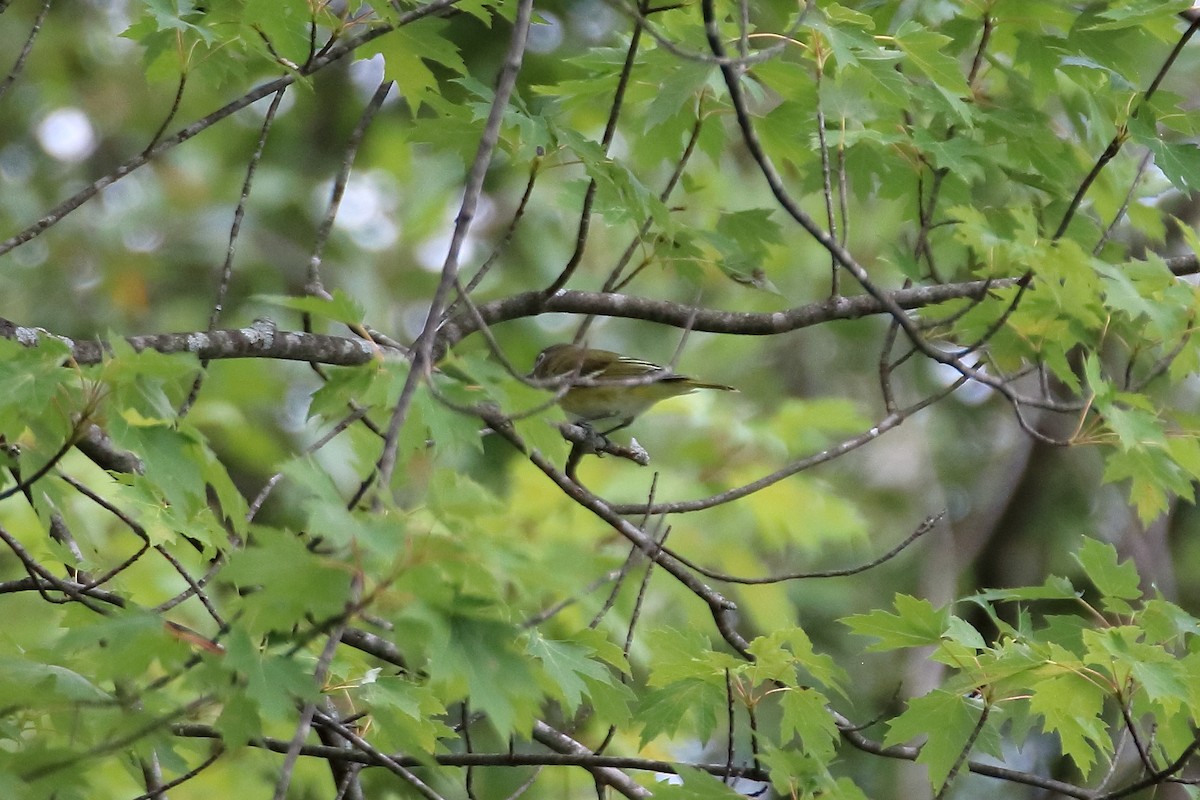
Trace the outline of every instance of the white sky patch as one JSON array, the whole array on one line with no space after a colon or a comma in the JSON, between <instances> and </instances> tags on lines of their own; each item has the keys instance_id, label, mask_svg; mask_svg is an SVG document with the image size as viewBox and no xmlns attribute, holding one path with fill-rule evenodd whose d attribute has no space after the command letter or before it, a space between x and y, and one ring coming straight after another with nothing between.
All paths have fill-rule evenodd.
<instances>
[{"instance_id":1,"label":"white sky patch","mask_svg":"<svg viewBox=\"0 0 1200 800\"><path fill-rule=\"evenodd\" d=\"M445 231L422 242L416 250L415 256L419 265L427 271L437 273L441 271L444 265L451 241L452 232L449 228ZM460 270L465 265L472 265L477 249L474 237L468 234L459 251L458 263Z\"/></svg>"},{"instance_id":2,"label":"white sky patch","mask_svg":"<svg viewBox=\"0 0 1200 800\"><path fill-rule=\"evenodd\" d=\"M393 177L376 169L364 174L352 174L348 180L335 219L335 227L349 236L357 246L370 251L382 251L394 245L400 237L400 229L395 219L398 202L398 192ZM314 192L314 213L317 219L323 217L327 210L332 184L327 181Z\"/></svg>"},{"instance_id":3,"label":"white sky patch","mask_svg":"<svg viewBox=\"0 0 1200 800\"><path fill-rule=\"evenodd\" d=\"M125 176L122 180L112 184L104 189L100 197L105 212L118 217L125 214L138 211L147 203L149 193L142 173L133 173Z\"/></svg>"},{"instance_id":4,"label":"white sky patch","mask_svg":"<svg viewBox=\"0 0 1200 800\"><path fill-rule=\"evenodd\" d=\"M382 54L377 54L368 59L360 59L351 63L348 69L348 74L356 92L363 101L369 100L385 77L385 61ZM400 94L394 84L384 100L384 105L389 105L399 100Z\"/></svg>"},{"instance_id":5,"label":"white sky patch","mask_svg":"<svg viewBox=\"0 0 1200 800\"><path fill-rule=\"evenodd\" d=\"M242 127L255 128L261 127L262 123L274 100L275 94L271 93L257 100L250 105L246 114L238 114L233 117ZM275 116L276 120L286 114L295 104L295 91L287 91L280 102Z\"/></svg>"},{"instance_id":6,"label":"white sky patch","mask_svg":"<svg viewBox=\"0 0 1200 800\"><path fill-rule=\"evenodd\" d=\"M540 11L529 30L528 39L528 51L541 54L550 53L556 50L561 46L564 36L564 27L560 18L555 14L545 11Z\"/></svg>"},{"instance_id":7,"label":"white sky patch","mask_svg":"<svg viewBox=\"0 0 1200 800\"><path fill-rule=\"evenodd\" d=\"M440 272L443 267L450 244L456 218L460 207L457 203L452 207L447 209L445 215L446 222L442 227L442 232L422 242L417 248L415 254L418 264L424 269L431 272ZM460 270L475 266L475 260L478 253L480 240L476 232L487 228L496 215L496 205L488 196L480 194L471 226L459 252L458 263Z\"/></svg>"},{"instance_id":8,"label":"white sky patch","mask_svg":"<svg viewBox=\"0 0 1200 800\"><path fill-rule=\"evenodd\" d=\"M37 127L36 136L41 147L49 155L57 160L67 163L76 163L88 157L96 148L98 144L94 129L87 115L81 110L74 107L65 107L53 110L44 117Z\"/></svg>"},{"instance_id":9,"label":"white sky patch","mask_svg":"<svg viewBox=\"0 0 1200 800\"><path fill-rule=\"evenodd\" d=\"M147 253L157 251L163 244L165 240L164 234L156 228L146 226L136 225L125 229L121 235L122 244L130 251Z\"/></svg>"},{"instance_id":10,"label":"white sky patch","mask_svg":"<svg viewBox=\"0 0 1200 800\"><path fill-rule=\"evenodd\" d=\"M993 388L975 381L969 381L954 391L952 396L960 402L970 406L980 405L988 400L994 392ZM960 378L961 374L948 364L936 363L931 365L934 371L935 379L944 385L950 385ZM984 371L981 367L980 371Z\"/></svg>"},{"instance_id":11,"label":"white sky patch","mask_svg":"<svg viewBox=\"0 0 1200 800\"><path fill-rule=\"evenodd\" d=\"M13 144L0 148L0 180L16 184L24 184L33 175L35 162L30 149L24 146Z\"/></svg>"},{"instance_id":12,"label":"white sky patch","mask_svg":"<svg viewBox=\"0 0 1200 800\"><path fill-rule=\"evenodd\" d=\"M9 253L7 257L16 265L23 268L31 268L40 266L48 260L49 248L46 242L46 237L39 237L25 243Z\"/></svg>"},{"instance_id":13,"label":"white sky patch","mask_svg":"<svg viewBox=\"0 0 1200 800\"><path fill-rule=\"evenodd\" d=\"M570 4L570 21L573 29L586 40L596 42L611 34L619 19L616 11L607 3L596 0L585 0Z\"/></svg>"}]
</instances>

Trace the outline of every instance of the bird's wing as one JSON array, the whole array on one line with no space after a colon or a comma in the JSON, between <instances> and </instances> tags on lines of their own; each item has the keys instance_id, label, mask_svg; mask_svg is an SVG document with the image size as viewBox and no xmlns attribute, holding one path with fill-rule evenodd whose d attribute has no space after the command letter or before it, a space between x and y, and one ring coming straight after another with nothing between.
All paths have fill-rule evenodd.
<instances>
[{"instance_id":1,"label":"bird's wing","mask_svg":"<svg viewBox=\"0 0 1200 800\"><path fill-rule=\"evenodd\" d=\"M609 365L605 371L605 376L613 378L630 378L643 376L655 373L667 373L666 369L655 363L636 358L621 356ZM586 366L583 372L587 372Z\"/></svg>"}]
</instances>

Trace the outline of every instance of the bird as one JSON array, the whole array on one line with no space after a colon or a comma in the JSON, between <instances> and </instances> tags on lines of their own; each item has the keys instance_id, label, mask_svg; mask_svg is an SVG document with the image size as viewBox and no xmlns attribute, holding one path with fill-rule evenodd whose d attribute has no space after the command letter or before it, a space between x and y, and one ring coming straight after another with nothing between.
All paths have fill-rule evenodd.
<instances>
[{"instance_id":1,"label":"bird","mask_svg":"<svg viewBox=\"0 0 1200 800\"><path fill-rule=\"evenodd\" d=\"M589 348L561 342L545 348L536 356L530 377L556 388L554 381L564 382L569 385L557 402L572 421L589 426L616 424L600 433L605 436L630 424L638 416L659 401L702 389L737 391L733 386L702 381L683 375L674 374L669 368L642 359L625 356L613 351Z\"/></svg>"}]
</instances>

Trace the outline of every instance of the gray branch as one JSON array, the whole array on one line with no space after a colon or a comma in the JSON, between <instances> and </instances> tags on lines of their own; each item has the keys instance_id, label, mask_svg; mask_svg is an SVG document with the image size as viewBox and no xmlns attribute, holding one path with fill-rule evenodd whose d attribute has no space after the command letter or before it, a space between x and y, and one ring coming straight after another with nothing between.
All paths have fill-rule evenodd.
<instances>
[{"instance_id":1,"label":"gray branch","mask_svg":"<svg viewBox=\"0 0 1200 800\"><path fill-rule=\"evenodd\" d=\"M401 351L362 339L294 331L280 331L270 320L257 320L250 326L238 329L156 334L125 337L125 341L137 352L149 349L165 354L190 353L203 360L238 358L263 358L312 362L336 366L354 366L367 363L381 355L404 355ZM71 358L80 365L96 364L112 354L112 345L102 340L78 340L52 333L44 329L17 325L0 317L0 335L32 347L52 338L70 347Z\"/></svg>"}]
</instances>

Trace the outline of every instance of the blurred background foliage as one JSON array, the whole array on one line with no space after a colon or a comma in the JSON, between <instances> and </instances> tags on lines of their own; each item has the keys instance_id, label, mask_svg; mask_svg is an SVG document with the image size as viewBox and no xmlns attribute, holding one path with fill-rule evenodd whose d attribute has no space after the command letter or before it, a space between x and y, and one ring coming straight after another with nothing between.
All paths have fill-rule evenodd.
<instances>
[{"instance_id":1,"label":"blurred background foliage","mask_svg":"<svg viewBox=\"0 0 1200 800\"><path fill-rule=\"evenodd\" d=\"M926 270L912 255L932 170L944 167L939 217L987 209L974 233L934 232L940 280L1019 275L1029 264L1000 247L989 262L974 239L986 226L1041 229L1028 248L1043 246L1076 187L1135 105L1181 31L1175 4L1014 2L846 3L813 15L805 42L823 35L831 72L817 84L810 49L789 43L780 57L755 66L750 99L764 143L810 214L824 218L816 113L818 95L829 138L843 145L850 249L880 286L894 287ZM854 712L866 719L938 684L945 671L917 651L898 669L895 653L865 654L838 619L889 605L897 591L945 604L974 590L1039 584L1047 574L1082 576L1072 555L1082 534L1111 542L1137 564L1143 583L1194 613L1200 606L1195 508L1172 499L1168 512L1140 522L1123 483L1105 484L1100 450L1040 444L1021 432L1009 405L988 389L970 384L867 446L735 503L669 518L671 547L729 573L748 575L849 566L874 558L942 509L946 519L899 557L862 576L736 589L747 638L797 623L852 676ZM601 182L586 252L569 289L597 290L648 214L656 231L636 248L634 294L715 308L766 312L828 297L829 255L781 213L740 144L717 73L645 40L612 150L619 169L579 161L602 133L632 24L616 4L585 0L540 4L517 93L462 260L466 276L498 249L499 259L476 293L477 302L548 285L571 256L588 171ZM299 328L299 316L262 298L304 294L308 262L351 131L384 74L399 81L365 136L323 256L322 282L356 299L372 327L411 342L425 318L509 32L510 3L495 16L477 10L417 24L411 37L385 36L287 90L254 177L220 326L237 327L268 315L282 328ZM172 107L183 62L188 76L167 135L282 72L246 19L255 16L281 58L303 63L310 2L53 2L21 76L0 100L0 238L22 230L81 188L149 147ZM0 256L0 316L79 339L206 328L246 170L270 98L262 99L109 186L44 233ZM650 470L613 458L585 460L581 480L614 503L645 499L691 499L731 488L868 428L883 416L877 369L888 320L871 316L769 337L688 335L678 370L738 387L741 392L666 402L630 430L653 456ZM588 580L620 565L628 545L535 474L500 440L427 452L418 426L395 489L406 528L429 530L424 547L448 549L482 603L509 596L513 619L576 594ZM328 428L331 417L309 414L309 398L322 382L301 363L214 361L190 419L247 498ZM356 428L313 457L312 475L289 474L257 521L268 529L305 528L313 522L318 472L329 476L329 497L348 496L369 469L378 440ZM1187 251L1163 209L1191 226L1198 219L1192 161L1174 175L1151 169L1108 250L1174 255ZM1129 146L1100 174L1070 235L1094 240L1138 178L1143 150ZM598 319L590 343L666 363L683 334L648 322ZM492 333L515 366L525 370L541 347L572 336L578 319L545 314L496 326ZM981 8L1000 17L982 88L899 80L898 60L935 76L949 64L963 73L978 42ZM870 797L919 796L921 771L847 751L844 768ZM205 796L273 783L277 756L239 750L228 771L203 777L172 796ZM656 577L645 626L708 631L708 612L679 587ZM50 647L70 613L47 623L45 606L29 595L5 598L9 642ZM1165 79L1158 103L1164 116L1184 108L1195 126L1200 52L1193 43ZM417 571L395 578L384 615L417 633L434 623L401 610L402 599L445 591ZM0 52L8 63L20 51L41 3L15 0L0 15ZM705 51L698 11L688 5L654 17L660 33L686 51ZM77 496L60 499L98 554L122 534ZM897 389L911 402L953 379L917 358L898 372ZM148 564L125 582L148 605L178 592L178 578ZM700 110L706 121L679 189L664 204L652 199L668 179ZM599 591L545 626L561 635L585 625L604 598ZM796 4L753 3L756 31L786 30ZM29 509L7 502L3 522L54 554ZM589 780L566 771L536 796L589 796ZM1136 25L1087 28L1079 19L1102 8L1141 14ZM1195 408L1196 383L1179 375L1164 392L1174 408ZM296 777L303 796L327 796L322 768L305 764ZM626 594L602 628L619 642L634 599ZM271 556L234 558L228 580L265 570ZM536 164L536 189L509 241L506 230ZM476 369L489 351L475 335L454 350ZM519 777L489 772L486 797L503 797ZM185 396L194 362L163 386L174 403ZM871 29L890 43L892 58L866 59ZM92 783L136 787L110 762ZM687 741L644 751L672 759L701 746ZM1033 422L1064 438L1075 421L1047 417ZM66 466L95 482L103 476L74 455ZM244 620L251 634L273 631L278 620ZM723 759L720 740L688 757ZM478 422L457 417L458 435L469 439ZM542 433L560 464L567 446ZM491 629L479 632L481 647L497 644ZM1032 344L1013 333L1011 355ZM386 540L386 526L356 534ZM315 4L345 18L338 4ZM171 665L187 654L156 656Z\"/></svg>"}]
</instances>

